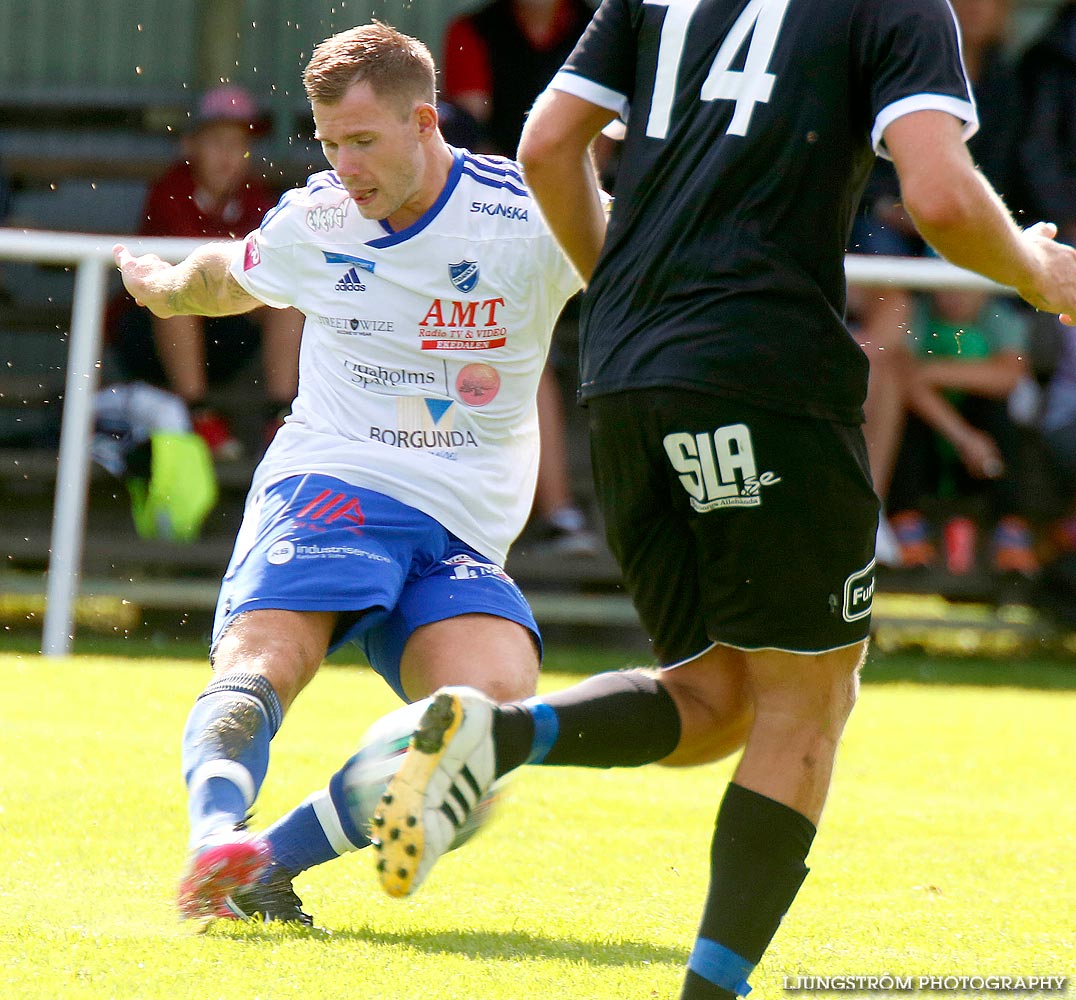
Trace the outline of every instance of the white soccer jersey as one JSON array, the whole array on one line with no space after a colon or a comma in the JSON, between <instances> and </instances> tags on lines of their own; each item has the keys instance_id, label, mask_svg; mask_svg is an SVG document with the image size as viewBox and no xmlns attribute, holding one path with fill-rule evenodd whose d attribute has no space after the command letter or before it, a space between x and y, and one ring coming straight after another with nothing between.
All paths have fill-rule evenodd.
<instances>
[{"instance_id":1,"label":"white soccer jersey","mask_svg":"<svg viewBox=\"0 0 1076 1000\"><path fill-rule=\"evenodd\" d=\"M290 415L256 470L250 497L269 485L294 474L321 473L379 492L424 511L483 554L501 563L530 512L537 473L539 440L535 396L557 315L581 282L552 237L513 161L454 150L454 163L443 193L424 216L401 232L362 217L332 170L312 175L304 188L289 191L238 249L230 270L242 288L274 307L296 306L306 317L299 358L299 391Z\"/></svg>"}]
</instances>

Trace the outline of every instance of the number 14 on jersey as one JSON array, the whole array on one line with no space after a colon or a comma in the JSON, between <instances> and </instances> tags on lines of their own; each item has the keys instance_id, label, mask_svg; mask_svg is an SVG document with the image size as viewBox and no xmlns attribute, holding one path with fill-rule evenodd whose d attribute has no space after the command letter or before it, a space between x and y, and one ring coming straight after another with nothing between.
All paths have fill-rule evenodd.
<instances>
[{"instance_id":1,"label":"number 14 on jersey","mask_svg":"<svg viewBox=\"0 0 1076 1000\"><path fill-rule=\"evenodd\" d=\"M699 99L706 102L721 100L732 101L736 104L726 134L746 136L756 104L769 102L776 78L768 68L790 0L750 0L723 40L700 92ZM651 106L646 132L648 137L662 139L667 136L681 60L690 24L702 0L643 0L644 5L667 7L661 31ZM749 35L750 39L743 69L734 71L731 67Z\"/></svg>"}]
</instances>

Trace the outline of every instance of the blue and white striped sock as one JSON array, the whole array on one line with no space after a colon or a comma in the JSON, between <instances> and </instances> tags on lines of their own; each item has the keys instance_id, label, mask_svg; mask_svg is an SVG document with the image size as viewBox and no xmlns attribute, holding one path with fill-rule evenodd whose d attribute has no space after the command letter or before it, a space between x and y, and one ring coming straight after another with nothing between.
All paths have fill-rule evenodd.
<instances>
[{"instance_id":1,"label":"blue and white striped sock","mask_svg":"<svg viewBox=\"0 0 1076 1000\"><path fill-rule=\"evenodd\" d=\"M264 836L270 846L274 860L283 868L294 874L370 845L369 839L357 825L347 804L344 786L344 776L353 761L353 757L331 778L328 787L313 794L266 830Z\"/></svg>"},{"instance_id":2,"label":"blue and white striped sock","mask_svg":"<svg viewBox=\"0 0 1076 1000\"><path fill-rule=\"evenodd\" d=\"M230 672L214 679L196 701L188 717L182 740L182 769L187 788L191 847L195 848L219 835L232 831L243 822L260 789L268 767L269 744L282 723L282 710L277 696L267 678L251 673Z\"/></svg>"}]
</instances>

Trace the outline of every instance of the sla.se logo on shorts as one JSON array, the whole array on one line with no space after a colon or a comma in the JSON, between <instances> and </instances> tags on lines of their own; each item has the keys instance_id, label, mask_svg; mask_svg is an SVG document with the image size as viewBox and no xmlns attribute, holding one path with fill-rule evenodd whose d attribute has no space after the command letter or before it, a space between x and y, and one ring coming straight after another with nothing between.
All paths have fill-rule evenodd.
<instances>
[{"instance_id":1,"label":"sla.se logo on shorts","mask_svg":"<svg viewBox=\"0 0 1076 1000\"><path fill-rule=\"evenodd\" d=\"M780 482L780 477L769 471L758 474L749 427L741 423L718 428L712 434L679 432L667 434L663 441L666 454L682 485L689 495L691 506L699 513L727 507L752 507L761 505L760 488Z\"/></svg>"}]
</instances>

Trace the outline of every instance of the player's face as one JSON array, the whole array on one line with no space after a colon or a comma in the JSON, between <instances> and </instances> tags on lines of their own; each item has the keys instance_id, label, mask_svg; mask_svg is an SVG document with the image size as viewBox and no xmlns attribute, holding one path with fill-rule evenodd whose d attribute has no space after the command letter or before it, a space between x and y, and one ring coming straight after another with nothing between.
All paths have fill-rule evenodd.
<instances>
[{"instance_id":1,"label":"player's face","mask_svg":"<svg viewBox=\"0 0 1076 1000\"><path fill-rule=\"evenodd\" d=\"M417 104L407 114L400 103L379 98L366 82L350 87L343 99L334 104L312 103L316 134L324 153L363 216L368 219L385 220L398 230L418 219L434 201L438 192L428 192L427 169L428 139L436 132L437 112L428 104Z\"/></svg>"}]
</instances>

